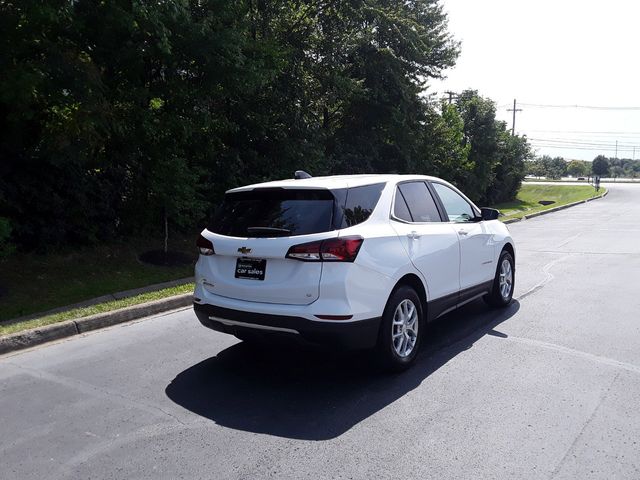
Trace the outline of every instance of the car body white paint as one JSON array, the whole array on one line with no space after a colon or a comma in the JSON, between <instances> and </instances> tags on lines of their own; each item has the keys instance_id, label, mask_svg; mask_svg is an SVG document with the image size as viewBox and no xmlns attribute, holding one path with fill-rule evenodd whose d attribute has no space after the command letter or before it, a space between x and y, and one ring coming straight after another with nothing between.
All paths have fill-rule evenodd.
<instances>
[{"instance_id":1,"label":"car body white paint","mask_svg":"<svg viewBox=\"0 0 640 480\"><path fill-rule=\"evenodd\" d=\"M329 322L315 316L337 315L352 316L346 322L353 322L382 316L388 298L401 279L407 275L415 275L422 283L428 303L480 284L492 281L496 272L498 257L508 243L515 252L515 245L506 226L498 220L486 220L471 222L441 222L419 223L398 221L392 214L397 183L413 180L442 183L460 194L479 215L480 209L451 184L438 178L418 175L346 175L270 182L231 189L228 193L264 188L323 189L347 188L378 183L386 183L377 204L367 221L348 228L313 234L271 238L228 237L204 230L201 235L213 243L216 254L209 256L200 255L195 268L195 303L260 314L299 317L315 322ZM284 257L291 246L312 241L351 235L363 236L364 241L354 262L305 262ZM246 256L268 260L265 281L234 278L235 261L244 255L237 250L243 247L252 249Z\"/></svg>"}]
</instances>

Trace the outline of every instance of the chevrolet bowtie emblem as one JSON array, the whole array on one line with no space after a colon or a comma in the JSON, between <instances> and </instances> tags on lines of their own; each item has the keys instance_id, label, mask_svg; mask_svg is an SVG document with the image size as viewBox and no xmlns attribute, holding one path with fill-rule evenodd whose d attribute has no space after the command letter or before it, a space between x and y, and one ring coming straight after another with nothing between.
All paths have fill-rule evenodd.
<instances>
[{"instance_id":1,"label":"chevrolet bowtie emblem","mask_svg":"<svg viewBox=\"0 0 640 480\"><path fill-rule=\"evenodd\" d=\"M252 249L251 248L243 247L239 247L237 251L242 254L247 254L251 253Z\"/></svg>"}]
</instances>

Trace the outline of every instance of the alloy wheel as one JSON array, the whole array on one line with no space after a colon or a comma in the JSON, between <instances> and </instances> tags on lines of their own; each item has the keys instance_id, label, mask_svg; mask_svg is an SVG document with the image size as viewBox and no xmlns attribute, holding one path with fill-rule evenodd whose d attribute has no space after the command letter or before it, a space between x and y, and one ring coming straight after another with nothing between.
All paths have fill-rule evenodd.
<instances>
[{"instance_id":1,"label":"alloy wheel","mask_svg":"<svg viewBox=\"0 0 640 480\"><path fill-rule=\"evenodd\" d=\"M499 281L499 286L501 295L504 300L508 299L511 293L513 282L513 272L510 261L506 258L504 258L501 264L500 270Z\"/></svg>"},{"instance_id":2,"label":"alloy wheel","mask_svg":"<svg viewBox=\"0 0 640 480\"><path fill-rule=\"evenodd\" d=\"M408 357L412 352L416 346L419 325L417 308L413 302L408 299L404 299L396 308L394 313L392 327L392 344L397 355L402 358Z\"/></svg>"}]
</instances>

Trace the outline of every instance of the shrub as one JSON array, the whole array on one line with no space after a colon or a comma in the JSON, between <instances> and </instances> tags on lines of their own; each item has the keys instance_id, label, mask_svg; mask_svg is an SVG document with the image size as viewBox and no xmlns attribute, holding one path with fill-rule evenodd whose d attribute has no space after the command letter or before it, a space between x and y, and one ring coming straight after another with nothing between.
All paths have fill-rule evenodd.
<instances>
[{"instance_id":1,"label":"shrub","mask_svg":"<svg viewBox=\"0 0 640 480\"><path fill-rule=\"evenodd\" d=\"M14 245L10 242L10 238L12 230L9 220L3 217L0 217L0 258L5 257L12 253L15 249Z\"/></svg>"}]
</instances>

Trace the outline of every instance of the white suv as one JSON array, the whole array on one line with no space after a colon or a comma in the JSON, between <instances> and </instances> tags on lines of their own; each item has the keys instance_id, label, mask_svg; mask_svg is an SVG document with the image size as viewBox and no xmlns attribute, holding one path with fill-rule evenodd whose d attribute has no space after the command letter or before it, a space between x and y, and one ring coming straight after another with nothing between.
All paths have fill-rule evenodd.
<instances>
[{"instance_id":1,"label":"white suv","mask_svg":"<svg viewBox=\"0 0 640 480\"><path fill-rule=\"evenodd\" d=\"M493 306L506 306L511 302L515 281L514 243L505 225L497 219L499 211L478 208L456 188L440 178L415 175L349 175L283 180L230 189L216 214L197 242L200 252L195 271L194 309L202 325L245 339L275 335L293 336L308 341L359 348L377 347L382 359L390 368L401 369L412 363L417 355L426 323L480 296Z\"/></svg>"}]
</instances>

